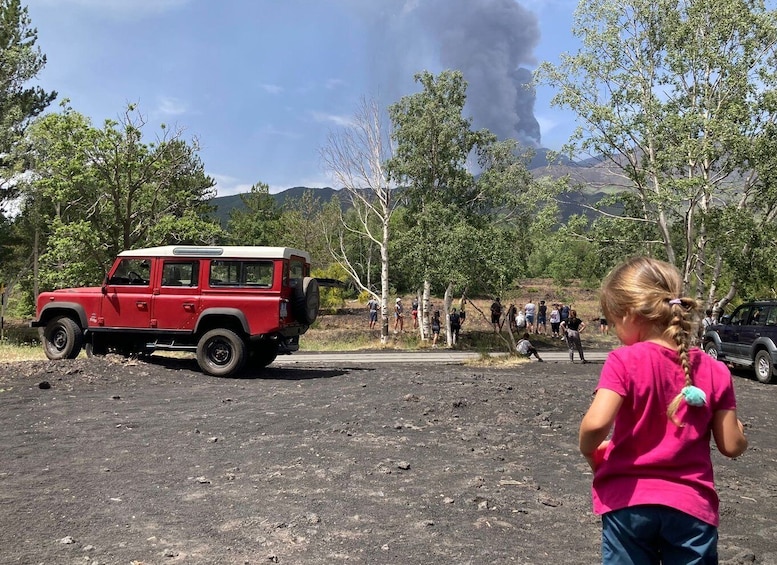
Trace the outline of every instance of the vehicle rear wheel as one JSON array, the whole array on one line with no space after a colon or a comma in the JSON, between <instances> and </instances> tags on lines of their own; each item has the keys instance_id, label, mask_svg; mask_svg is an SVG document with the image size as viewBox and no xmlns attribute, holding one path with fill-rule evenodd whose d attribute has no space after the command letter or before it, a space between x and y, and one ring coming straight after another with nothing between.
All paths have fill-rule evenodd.
<instances>
[{"instance_id":1,"label":"vehicle rear wheel","mask_svg":"<svg viewBox=\"0 0 777 565\"><path fill-rule=\"evenodd\" d=\"M46 326L43 333L43 342L44 352L49 360L73 359L77 357L81 350L83 342L83 332L79 325L73 320L66 316L61 316L51 320Z\"/></svg>"},{"instance_id":2,"label":"vehicle rear wheel","mask_svg":"<svg viewBox=\"0 0 777 565\"><path fill-rule=\"evenodd\" d=\"M277 358L278 352L278 346L277 342L271 341L265 341L257 344L252 347L249 357L249 363L252 368L263 368L268 366Z\"/></svg>"},{"instance_id":3,"label":"vehicle rear wheel","mask_svg":"<svg viewBox=\"0 0 777 565\"><path fill-rule=\"evenodd\" d=\"M196 355L198 364L203 371L208 374L221 377L230 376L238 372L244 366L246 355L246 347L244 341L233 331L227 329L218 328L209 331L202 336L198 342Z\"/></svg>"},{"instance_id":4,"label":"vehicle rear wheel","mask_svg":"<svg viewBox=\"0 0 777 565\"><path fill-rule=\"evenodd\" d=\"M775 372L774 370L771 356L769 352L765 350L760 350L756 355L754 363L754 368L756 379L760 382L766 384L770 383L774 381Z\"/></svg>"},{"instance_id":5,"label":"vehicle rear wheel","mask_svg":"<svg viewBox=\"0 0 777 565\"><path fill-rule=\"evenodd\" d=\"M710 342L704 346L705 352L713 358L717 360L719 357L719 351L717 346L714 342Z\"/></svg>"}]
</instances>

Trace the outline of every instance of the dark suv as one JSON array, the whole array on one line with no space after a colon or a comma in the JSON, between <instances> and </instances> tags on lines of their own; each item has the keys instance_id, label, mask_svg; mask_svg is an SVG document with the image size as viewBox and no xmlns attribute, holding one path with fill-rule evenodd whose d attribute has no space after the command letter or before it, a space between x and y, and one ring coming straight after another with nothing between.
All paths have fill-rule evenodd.
<instances>
[{"instance_id":1,"label":"dark suv","mask_svg":"<svg viewBox=\"0 0 777 565\"><path fill-rule=\"evenodd\" d=\"M736 308L731 315L724 315L718 324L709 327L703 337L703 349L713 357L729 364L747 367L753 367L757 380L763 383L770 383L777 380L777 327L777 301L756 301L743 304Z\"/></svg>"}]
</instances>

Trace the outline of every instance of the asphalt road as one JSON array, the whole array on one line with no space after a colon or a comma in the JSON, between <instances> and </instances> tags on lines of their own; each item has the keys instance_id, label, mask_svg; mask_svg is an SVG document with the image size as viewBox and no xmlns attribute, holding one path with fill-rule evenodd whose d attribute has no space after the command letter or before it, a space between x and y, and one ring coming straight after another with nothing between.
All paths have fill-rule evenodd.
<instances>
[{"instance_id":1,"label":"asphalt road","mask_svg":"<svg viewBox=\"0 0 777 565\"><path fill-rule=\"evenodd\" d=\"M481 354L477 352L442 349L436 350L420 351L350 352L327 353L309 352L298 352L291 355L279 356L273 364L287 366L287 365L332 364L355 362L370 364L385 363L400 363L417 364L438 363L442 364L459 363L480 358ZM546 362L558 362L569 363L568 351L544 351L539 353ZM585 351L586 360L597 363L603 362L607 358L608 351ZM504 356L506 353L491 353L492 356ZM575 353L575 363L581 363L576 353ZM536 363L537 359L531 358L529 362Z\"/></svg>"}]
</instances>

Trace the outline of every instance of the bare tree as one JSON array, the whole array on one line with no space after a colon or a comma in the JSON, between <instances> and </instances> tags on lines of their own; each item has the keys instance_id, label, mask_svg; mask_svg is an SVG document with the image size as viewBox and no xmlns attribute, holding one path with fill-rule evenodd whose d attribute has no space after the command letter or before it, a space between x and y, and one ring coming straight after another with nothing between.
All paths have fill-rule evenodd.
<instances>
[{"instance_id":1,"label":"bare tree","mask_svg":"<svg viewBox=\"0 0 777 565\"><path fill-rule=\"evenodd\" d=\"M326 238L333 257L349 274L357 286L380 301L382 314L381 341L387 343L389 335L389 257L388 248L390 232L389 226L391 217L396 208L384 164L393 154L389 126L376 102L363 99L350 124L329 134L326 146L321 149L321 156L325 167L340 185L353 210L355 220L346 218L341 209L339 226L325 226ZM359 267L356 261L351 260L346 243L346 234L354 234L375 244L380 252L381 270L379 294L370 281L369 272Z\"/></svg>"}]
</instances>

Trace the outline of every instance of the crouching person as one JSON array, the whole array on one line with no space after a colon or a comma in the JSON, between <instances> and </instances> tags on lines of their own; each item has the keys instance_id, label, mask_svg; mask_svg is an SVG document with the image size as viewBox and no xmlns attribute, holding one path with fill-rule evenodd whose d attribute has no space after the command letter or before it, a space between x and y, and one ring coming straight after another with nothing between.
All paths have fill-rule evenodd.
<instances>
[{"instance_id":1,"label":"crouching person","mask_svg":"<svg viewBox=\"0 0 777 565\"><path fill-rule=\"evenodd\" d=\"M532 345L529 339L529 333L524 333L523 337L516 345L516 349L519 354L530 358L533 354L537 359L538 361L542 362L543 360L538 353L537 349Z\"/></svg>"}]
</instances>

